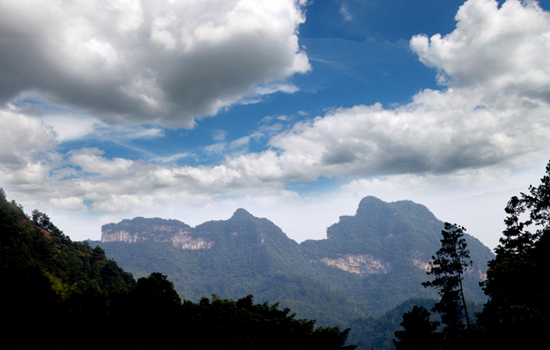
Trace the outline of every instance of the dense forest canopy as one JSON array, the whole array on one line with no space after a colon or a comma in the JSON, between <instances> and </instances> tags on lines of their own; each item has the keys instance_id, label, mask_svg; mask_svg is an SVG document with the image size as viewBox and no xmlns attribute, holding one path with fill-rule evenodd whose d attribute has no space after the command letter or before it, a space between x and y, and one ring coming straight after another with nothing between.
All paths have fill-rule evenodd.
<instances>
[{"instance_id":1,"label":"dense forest canopy","mask_svg":"<svg viewBox=\"0 0 550 350\"><path fill-rule=\"evenodd\" d=\"M206 349L225 349L229 347L244 349L300 349L309 348L322 349L355 348L345 343L349 330L341 331L335 327L315 327L315 320L298 319L287 309L279 309L278 304L255 304L251 295L235 301L216 297L202 299L197 303L181 300L172 283L163 274L156 272L135 281L132 275L120 268L116 262L107 258L103 249L99 247L91 248L88 243L74 242L53 224L47 214L35 210L29 218L15 201L9 202L0 188L0 277L2 283L0 303L3 319L10 323L2 329L4 343L20 349L35 349L43 346L46 338L49 346L64 349L94 349L99 347L106 349L133 348L172 348L176 346L188 346ZM99 339L105 339L107 343L97 344Z\"/></svg>"}]
</instances>

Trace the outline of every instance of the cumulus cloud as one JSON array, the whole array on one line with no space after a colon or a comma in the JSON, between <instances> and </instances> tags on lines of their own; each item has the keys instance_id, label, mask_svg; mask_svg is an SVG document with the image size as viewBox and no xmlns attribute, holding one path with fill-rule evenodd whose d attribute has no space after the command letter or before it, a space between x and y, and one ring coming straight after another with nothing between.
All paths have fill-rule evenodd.
<instances>
[{"instance_id":1,"label":"cumulus cloud","mask_svg":"<svg viewBox=\"0 0 550 350\"><path fill-rule=\"evenodd\" d=\"M105 152L95 148L87 148L69 152L70 158L70 163L80 167L84 172L94 174L100 174L109 177L121 177L129 174L130 169L134 162L131 160L116 158L112 160L109 160L101 156Z\"/></svg>"},{"instance_id":2,"label":"cumulus cloud","mask_svg":"<svg viewBox=\"0 0 550 350\"><path fill-rule=\"evenodd\" d=\"M517 95L550 101L550 69L547 58L550 45L550 14L539 7L538 2L532 1L507 0L500 8L495 0L470 0L461 6L456 16L457 28L444 38L437 34L428 39L426 35L414 36L411 41L411 48L418 54L421 61L427 65L438 69L442 75L440 77L442 82L462 87L483 87L487 98L495 94Z\"/></svg>"},{"instance_id":3,"label":"cumulus cloud","mask_svg":"<svg viewBox=\"0 0 550 350\"><path fill-rule=\"evenodd\" d=\"M515 0L509 0L499 9L496 2L491 0L470 0L462 6L457 16L457 29L445 37L433 36L430 41L424 36L413 37L411 47L423 62L438 69L440 73L447 76L448 88L442 91L424 90L415 95L411 103L391 109L385 109L380 104L337 109L309 121L297 123L290 130L274 135L269 142L272 149L261 153L251 153L229 158L214 172L201 167L195 173L206 172L223 176L225 185L228 181L241 184L243 178L262 184L281 181L312 181L320 176L355 177L387 176L396 174L439 175L467 171L473 172L500 164L508 166L521 166L535 154L547 149L550 130L548 115L550 108L544 93L550 86L543 73L538 79L529 79L539 72L549 72L550 64L545 57L550 57L550 46L545 40L550 37L550 17L533 2L521 3ZM513 11L515 18L510 27L508 19ZM498 66L498 61L504 61L503 66Z\"/></svg>"},{"instance_id":4,"label":"cumulus cloud","mask_svg":"<svg viewBox=\"0 0 550 350\"><path fill-rule=\"evenodd\" d=\"M49 175L50 164L54 164L60 161L53 150L57 145L55 133L52 128L43 124L38 118L21 114L8 110L0 110L0 128L1 132L0 143L0 174L3 184L10 184L19 186L28 191L47 190L42 187Z\"/></svg>"},{"instance_id":5,"label":"cumulus cloud","mask_svg":"<svg viewBox=\"0 0 550 350\"><path fill-rule=\"evenodd\" d=\"M49 115L40 118L44 124L51 126L55 131L57 135L57 139L59 143L80 139L93 133L98 126L98 120L94 118L84 117L79 117L75 118L74 116L66 115Z\"/></svg>"},{"instance_id":6,"label":"cumulus cloud","mask_svg":"<svg viewBox=\"0 0 550 350\"><path fill-rule=\"evenodd\" d=\"M310 68L307 57L299 48L296 31L299 24L304 22L303 3L292 0L207 0L203 1L135 0L115 1L93 0L48 2L32 0L0 3L0 82L0 104L16 100L28 92L43 96L52 104L80 109L109 123L149 123L154 122L173 127L193 127L195 118L214 115L222 108L232 105L247 97L280 91L293 92L297 88L281 82L293 74L307 72Z\"/></svg>"},{"instance_id":7,"label":"cumulus cloud","mask_svg":"<svg viewBox=\"0 0 550 350\"><path fill-rule=\"evenodd\" d=\"M297 194L284 188L286 181L314 181L320 176L357 179L348 186L349 191L369 191L374 188L401 194L404 188L416 187L424 189L432 185L438 189L449 187L466 188L475 184L479 190L495 176L503 179L510 175L510 169L532 164L532 159L549 147L548 137L550 133L547 73L550 67L550 46L546 39L550 37L550 17L533 2L520 3L515 0L509 0L499 8L493 0L469 0L462 6L457 16L457 28L447 36L416 36L411 41L411 47L425 64L437 69L445 84L441 91L425 90L414 95L411 103L389 109L379 104L336 109L286 129L280 123L260 125L257 132L231 143L218 135L219 142L207 149L214 155L230 154L217 166L179 166L171 161L192 155L181 153L155 162L135 161L120 158L108 159L100 149L81 149L62 154L49 153L37 162L33 150L55 146L55 133L35 118L7 112L15 132L34 132L40 135L21 151L1 150L3 157L14 156L29 176L18 175L19 186L51 185L57 189L48 193L51 198L72 198L66 201L52 201L52 205L79 208L78 200L89 200L93 211L110 212L159 207L176 199L203 204L217 196L294 198ZM249 143L266 138L271 149L256 153L243 153ZM179 41L172 42L166 34L158 34L164 51L176 50ZM217 31L215 26L195 35L225 35L226 31ZM232 9L233 3L227 2L220 7ZM170 29L170 21L157 24ZM124 27L133 27L133 16Z\"/></svg>"},{"instance_id":8,"label":"cumulus cloud","mask_svg":"<svg viewBox=\"0 0 550 350\"><path fill-rule=\"evenodd\" d=\"M86 206L83 203L82 199L77 197L68 197L64 198L53 198L48 201L54 207L59 209L73 211L82 212L86 212L87 210Z\"/></svg>"},{"instance_id":9,"label":"cumulus cloud","mask_svg":"<svg viewBox=\"0 0 550 350\"><path fill-rule=\"evenodd\" d=\"M46 152L52 149L56 146L56 135L52 128L45 125L37 118L21 114L7 110L0 110L0 130L2 130L2 136L0 139L0 163L6 166L10 165L17 167L22 164L22 158L26 158L39 152Z\"/></svg>"},{"instance_id":10,"label":"cumulus cloud","mask_svg":"<svg viewBox=\"0 0 550 350\"><path fill-rule=\"evenodd\" d=\"M248 164L254 164L255 169L273 169L269 173L288 179L314 180L319 176L363 177L398 174L443 174L464 169L477 169L501 163L521 162L521 157L545 150L550 132L548 94L550 87L550 61L550 15L533 2L506 1L500 9L495 0L469 0L461 7L456 17L458 27L446 37L435 35L430 39L424 36L415 36L411 41L411 47L426 65L437 68L447 86L443 91L424 90L414 96L411 103L392 109L385 109L379 104L335 110L307 122L298 123L289 131L273 137L270 142L278 154L254 154L231 160L228 164L242 163L242 169L248 169Z\"/></svg>"}]
</instances>

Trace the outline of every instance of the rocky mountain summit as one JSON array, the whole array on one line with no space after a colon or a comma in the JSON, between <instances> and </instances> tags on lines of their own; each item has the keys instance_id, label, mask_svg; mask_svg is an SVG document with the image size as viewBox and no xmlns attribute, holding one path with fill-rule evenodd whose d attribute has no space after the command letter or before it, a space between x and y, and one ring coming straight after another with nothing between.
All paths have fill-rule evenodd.
<instances>
[{"instance_id":1,"label":"rocky mountain summit","mask_svg":"<svg viewBox=\"0 0 550 350\"><path fill-rule=\"evenodd\" d=\"M421 287L421 282L427 280L426 269L432 256L439 247L443 225L425 206L409 201L386 203L375 197L366 197L360 203L355 216L342 216L339 221L327 229L327 238L322 240L308 240L299 244L285 235L280 228L267 219L255 217L243 209L238 209L229 220L210 221L194 227L176 220L136 218L102 226L102 241L97 243L125 269L139 277L157 271L167 274L183 299L197 300L212 293L233 300L252 293L257 300L277 301L297 312L299 316L316 319L322 323L340 324L342 320L368 314L378 315L411 297L435 297L434 292ZM465 277L466 298L478 302L484 301L484 296L478 284L484 277L487 261L494 257L489 249L471 235L466 236L473 263Z\"/></svg>"},{"instance_id":2,"label":"rocky mountain summit","mask_svg":"<svg viewBox=\"0 0 550 350\"><path fill-rule=\"evenodd\" d=\"M360 275L365 275L373 273L386 274L394 268L414 267L423 272L427 269L433 255L440 246L440 235L443 225L425 206L409 201L400 201L392 203L386 203L375 197L369 196L361 200L355 216L341 216L339 222L327 228L327 239L321 240L309 240L302 243L301 248L310 259L319 260L326 263ZM472 255L473 264L467 273L481 279L485 277L486 263L493 256L489 249L473 236L466 234L466 238Z\"/></svg>"},{"instance_id":3,"label":"rocky mountain summit","mask_svg":"<svg viewBox=\"0 0 550 350\"><path fill-rule=\"evenodd\" d=\"M169 242L174 246L183 249L206 249L211 248L214 242L205 240L200 238L193 238L191 234L192 228L188 225L177 220L167 220L159 218L148 219L141 217L137 217L131 220L126 219L117 224L112 223L102 226L101 243L114 242L122 242L131 243L148 241L155 242Z\"/></svg>"}]
</instances>

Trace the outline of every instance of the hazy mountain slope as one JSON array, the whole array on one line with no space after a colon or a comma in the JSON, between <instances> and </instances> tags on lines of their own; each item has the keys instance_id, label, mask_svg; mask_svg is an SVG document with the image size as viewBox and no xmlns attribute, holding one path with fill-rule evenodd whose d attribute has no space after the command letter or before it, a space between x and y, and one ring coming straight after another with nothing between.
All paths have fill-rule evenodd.
<instances>
[{"instance_id":1,"label":"hazy mountain slope","mask_svg":"<svg viewBox=\"0 0 550 350\"><path fill-rule=\"evenodd\" d=\"M373 315L379 315L411 297L436 297L434 291L423 288L420 283L426 280L425 266L440 245L440 234L443 224L424 206L408 201L386 203L372 196L362 200L355 216L344 216L327 230L328 239L298 243L289 238L269 220L257 218L241 208L228 220L210 221L193 228L183 223L172 220L138 218L104 226L100 246L124 268L138 277L157 271L167 274L183 298L193 300L212 294L235 299L252 293L257 301L268 300L290 308L301 317L316 319L323 324L342 324L367 312ZM477 284L492 253L475 238L467 236L475 265L467 279L467 297L474 301L482 301L484 296Z\"/></svg>"},{"instance_id":2,"label":"hazy mountain slope","mask_svg":"<svg viewBox=\"0 0 550 350\"><path fill-rule=\"evenodd\" d=\"M181 224L173 233L174 239L165 234L168 229L160 224L160 219L147 219L139 218L124 221L118 231L117 227L121 224L104 226L103 240L108 241L115 237L125 237L128 242L96 242L102 247L124 267L139 277L158 270L168 275L183 298L196 301L205 296L215 294L221 297L235 299L251 294L259 301L280 302L282 306L290 308L300 316L314 318L325 324L341 324L343 320L361 316L367 308L347 295L349 290L361 288L360 277L322 264L307 261L298 244L286 236L280 229L267 219L256 218L243 209L238 209L230 220L207 222L189 230ZM147 220L151 220L149 230L145 230L143 235L134 236ZM184 235L189 248L181 249L176 242L181 242ZM120 234L122 230L133 235ZM192 242L207 242L201 245ZM132 226L135 219L137 225Z\"/></svg>"},{"instance_id":3,"label":"hazy mountain slope","mask_svg":"<svg viewBox=\"0 0 550 350\"><path fill-rule=\"evenodd\" d=\"M317 260L363 276L363 292L369 296L369 311L377 313L382 309L389 309L410 296L428 296L427 292L420 284L426 277L425 269L435 252L440 246L440 239L443 223L439 220L425 207L410 201L386 203L374 197L366 197L360 203L355 216L340 216L340 221L327 229L327 240L306 241L301 244L302 251L311 260ZM465 293L470 300L481 303L485 298L478 284L485 274L487 262L494 257L491 251L478 240L470 235L465 234L473 263L465 277Z\"/></svg>"}]
</instances>

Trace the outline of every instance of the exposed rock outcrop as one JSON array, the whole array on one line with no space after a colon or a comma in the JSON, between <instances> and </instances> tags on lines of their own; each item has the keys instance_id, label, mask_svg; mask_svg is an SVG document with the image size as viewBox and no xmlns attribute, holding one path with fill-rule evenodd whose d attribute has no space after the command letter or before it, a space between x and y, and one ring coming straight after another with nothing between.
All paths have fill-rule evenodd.
<instances>
[{"instance_id":1,"label":"exposed rock outcrop","mask_svg":"<svg viewBox=\"0 0 550 350\"><path fill-rule=\"evenodd\" d=\"M194 237L191 227L177 220L147 219L139 217L131 220L124 220L117 224L102 225L102 233L101 240L103 243L110 242L120 242L133 243L147 241L171 243L174 246L183 249L189 249L193 250L200 249L210 249L215 243L199 237ZM169 224L159 224L161 221Z\"/></svg>"},{"instance_id":2,"label":"exposed rock outcrop","mask_svg":"<svg viewBox=\"0 0 550 350\"><path fill-rule=\"evenodd\" d=\"M354 255L348 254L336 259L323 258L319 260L330 266L334 266L343 270L363 276L376 273L381 273L385 274L389 272L390 268L390 265L369 255Z\"/></svg>"}]
</instances>

